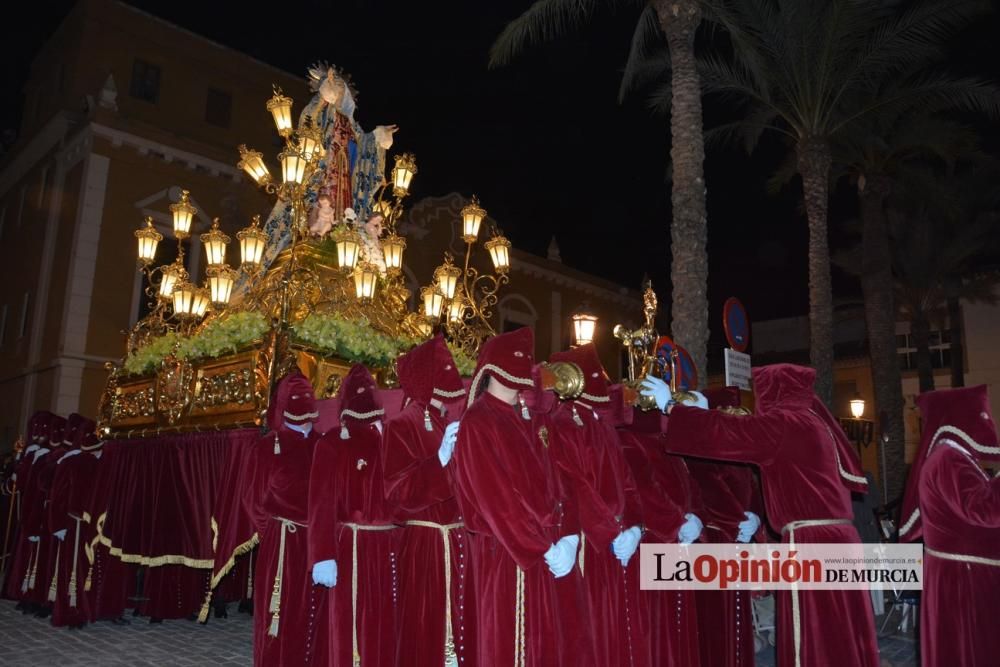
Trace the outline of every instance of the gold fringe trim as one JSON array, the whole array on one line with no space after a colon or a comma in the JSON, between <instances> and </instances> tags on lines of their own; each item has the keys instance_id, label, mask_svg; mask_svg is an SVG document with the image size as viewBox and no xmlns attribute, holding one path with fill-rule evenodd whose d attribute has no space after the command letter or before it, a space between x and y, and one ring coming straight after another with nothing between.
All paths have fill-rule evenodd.
<instances>
[{"instance_id":1,"label":"gold fringe trim","mask_svg":"<svg viewBox=\"0 0 1000 667\"><path fill-rule=\"evenodd\" d=\"M220 570L214 572L210 579L209 587L198 617L198 623L204 623L207 621L210 608L211 597L214 590L225 576L230 572L235 565L236 558L249 552L259 543L259 535L255 532L250 539L236 547L233 551L230 557ZM214 518L213 519L213 526L217 528ZM213 549L216 548L213 542Z\"/></svg>"}]
</instances>

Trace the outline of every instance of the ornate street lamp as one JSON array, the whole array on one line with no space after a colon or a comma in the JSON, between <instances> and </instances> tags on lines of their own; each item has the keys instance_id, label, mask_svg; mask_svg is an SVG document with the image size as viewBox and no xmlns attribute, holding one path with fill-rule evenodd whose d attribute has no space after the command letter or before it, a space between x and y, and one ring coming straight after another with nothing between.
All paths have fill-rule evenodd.
<instances>
[{"instance_id":1,"label":"ornate street lamp","mask_svg":"<svg viewBox=\"0 0 1000 667\"><path fill-rule=\"evenodd\" d=\"M226 263L226 249L231 240L230 237L220 230L219 225L219 218L216 217L209 232L200 235L200 237L205 249L208 270L219 268Z\"/></svg>"},{"instance_id":2,"label":"ornate street lamp","mask_svg":"<svg viewBox=\"0 0 1000 667\"><path fill-rule=\"evenodd\" d=\"M158 244L163 239L163 235L156 230L153 225L153 219L150 215L145 218L145 226L135 231L134 234L138 242L138 258L143 266L148 266L154 261Z\"/></svg>"},{"instance_id":3,"label":"ornate street lamp","mask_svg":"<svg viewBox=\"0 0 1000 667\"><path fill-rule=\"evenodd\" d=\"M395 157L395 164L392 170L391 175L394 196L402 198L406 196L412 179L417 172L417 168L414 156L408 152Z\"/></svg>"},{"instance_id":4,"label":"ornate street lamp","mask_svg":"<svg viewBox=\"0 0 1000 667\"><path fill-rule=\"evenodd\" d=\"M361 243L361 237L357 232L343 224L335 228L332 234L337 249L338 263L341 269L349 272L357 265L359 258Z\"/></svg>"},{"instance_id":5,"label":"ornate street lamp","mask_svg":"<svg viewBox=\"0 0 1000 667\"><path fill-rule=\"evenodd\" d=\"M463 290L459 290L453 299L448 303L448 321L451 323L457 323L462 321L467 307L467 302L465 298Z\"/></svg>"},{"instance_id":6,"label":"ornate street lamp","mask_svg":"<svg viewBox=\"0 0 1000 667\"><path fill-rule=\"evenodd\" d=\"M283 95L280 88L275 87L273 96L267 101L266 106L267 110L272 114L278 134L284 138L289 137L293 131L293 127L291 113L293 100Z\"/></svg>"},{"instance_id":7,"label":"ornate street lamp","mask_svg":"<svg viewBox=\"0 0 1000 667\"><path fill-rule=\"evenodd\" d=\"M450 300L454 298L459 278L462 274L462 270L453 264L449 253L446 253L445 262L434 271L434 282L446 298Z\"/></svg>"},{"instance_id":8,"label":"ornate street lamp","mask_svg":"<svg viewBox=\"0 0 1000 667\"><path fill-rule=\"evenodd\" d=\"M390 275L397 275L401 270L403 253L406 247L406 242L404 238L392 232L381 241L383 255L387 271Z\"/></svg>"},{"instance_id":9,"label":"ornate street lamp","mask_svg":"<svg viewBox=\"0 0 1000 667\"><path fill-rule=\"evenodd\" d=\"M188 190L182 190L180 200L176 203L169 206L173 219L174 236L179 240L187 238L190 234L193 217L197 213L197 209L190 203Z\"/></svg>"},{"instance_id":10,"label":"ornate street lamp","mask_svg":"<svg viewBox=\"0 0 1000 667\"><path fill-rule=\"evenodd\" d=\"M374 296L378 275L378 267L371 262L363 261L358 263L354 269L354 279L356 291L356 295L359 300L371 300Z\"/></svg>"},{"instance_id":11,"label":"ornate street lamp","mask_svg":"<svg viewBox=\"0 0 1000 667\"><path fill-rule=\"evenodd\" d=\"M304 155L307 160L311 160L323 157L325 150L323 146L323 139L321 130L313 124L299 131L299 150Z\"/></svg>"},{"instance_id":12,"label":"ornate street lamp","mask_svg":"<svg viewBox=\"0 0 1000 667\"><path fill-rule=\"evenodd\" d=\"M592 343L594 339L598 317L590 312L585 304L576 312L571 317L573 325L575 345L580 346Z\"/></svg>"},{"instance_id":13,"label":"ornate street lamp","mask_svg":"<svg viewBox=\"0 0 1000 667\"><path fill-rule=\"evenodd\" d=\"M260 267L262 258L268 238L267 233L260 229L260 215L254 215L250 226L239 231L236 236L240 243L241 261L241 268L248 271L256 270Z\"/></svg>"},{"instance_id":14,"label":"ornate street lamp","mask_svg":"<svg viewBox=\"0 0 1000 667\"><path fill-rule=\"evenodd\" d=\"M851 413L854 419L861 419L864 415L866 403L864 398L856 391L854 397L849 401Z\"/></svg>"},{"instance_id":15,"label":"ornate street lamp","mask_svg":"<svg viewBox=\"0 0 1000 667\"><path fill-rule=\"evenodd\" d=\"M507 273L510 267L510 256L511 242L501 234L498 233L490 240L483 244L489 253L495 269L497 273L502 275Z\"/></svg>"},{"instance_id":16,"label":"ornate street lamp","mask_svg":"<svg viewBox=\"0 0 1000 667\"><path fill-rule=\"evenodd\" d=\"M290 147L279 154L278 158L281 164L282 170L282 177L284 185L299 185L303 183L306 168L309 160L298 148Z\"/></svg>"},{"instance_id":17,"label":"ornate street lamp","mask_svg":"<svg viewBox=\"0 0 1000 667\"><path fill-rule=\"evenodd\" d=\"M208 296L207 291L200 288L186 279L176 284L172 293L172 301L174 314L180 318L187 320L196 318L204 314L208 304Z\"/></svg>"},{"instance_id":18,"label":"ornate street lamp","mask_svg":"<svg viewBox=\"0 0 1000 667\"><path fill-rule=\"evenodd\" d=\"M238 148L240 155L240 160L237 164L238 168L244 170L254 181L257 185L264 186L271 182L271 175L263 159L262 153L254 150L249 150L245 145L241 144Z\"/></svg>"},{"instance_id":19,"label":"ornate street lamp","mask_svg":"<svg viewBox=\"0 0 1000 667\"><path fill-rule=\"evenodd\" d=\"M437 286L423 287L421 291L421 296L424 306L424 312L426 317L431 320L436 320L440 318L445 300L445 296Z\"/></svg>"},{"instance_id":20,"label":"ornate street lamp","mask_svg":"<svg viewBox=\"0 0 1000 667\"><path fill-rule=\"evenodd\" d=\"M467 244L475 243L478 237L479 229L482 222L486 215L487 211L481 206L477 197L473 195L471 203L467 205L461 210L461 214L463 227L463 238Z\"/></svg>"},{"instance_id":21,"label":"ornate street lamp","mask_svg":"<svg viewBox=\"0 0 1000 667\"><path fill-rule=\"evenodd\" d=\"M210 301L216 307L221 308L229 303L237 275L236 271L228 266L224 265L215 269L208 275L207 280Z\"/></svg>"},{"instance_id":22,"label":"ornate street lamp","mask_svg":"<svg viewBox=\"0 0 1000 667\"><path fill-rule=\"evenodd\" d=\"M173 292L176 285L188 279L188 273L184 267L183 262L183 256L179 256L174 263L160 267L161 279L158 293L158 297L162 300L167 302L171 302Z\"/></svg>"}]
</instances>

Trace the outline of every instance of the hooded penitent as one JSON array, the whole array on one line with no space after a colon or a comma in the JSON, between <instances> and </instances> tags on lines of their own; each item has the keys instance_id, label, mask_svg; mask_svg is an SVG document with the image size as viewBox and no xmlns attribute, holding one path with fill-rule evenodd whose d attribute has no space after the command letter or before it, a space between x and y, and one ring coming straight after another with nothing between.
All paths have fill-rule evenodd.
<instances>
[{"instance_id":1,"label":"hooded penitent","mask_svg":"<svg viewBox=\"0 0 1000 667\"><path fill-rule=\"evenodd\" d=\"M311 383L297 368L280 380L274 392L273 399L268 411L268 424L271 430L281 430L285 423L300 425L313 422L319 417L316 401Z\"/></svg>"},{"instance_id":2,"label":"hooded penitent","mask_svg":"<svg viewBox=\"0 0 1000 667\"><path fill-rule=\"evenodd\" d=\"M952 446L957 446L978 462L1000 460L1000 447L995 423L991 414L989 395L985 384L973 387L926 392L917 397L916 402L921 412L922 434L920 447L911 467L900 520L899 538L910 542L922 536L919 489L921 472L926 461L935 448L946 442Z\"/></svg>"},{"instance_id":3,"label":"hooded penitent","mask_svg":"<svg viewBox=\"0 0 1000 667\"><path fill-rule=\"evenodd\" d=\"M407 399L427 405L433 397L445 403L460 399L466 394L460 374L442 335L438 335L415 347L398 359L397 367L399 382Z\"/></svg>"},{"instance_id":4,"label":"hooded penitent","mask_svg":"<svg viewBox=\"0 0 1000 667\"><path fill-rule=\"evenodd\" d=\"M357 423L370 424L383 418L384 411L378 398L376 382L366 367L360 364L355 364L342 382L338 396L339 400L341 429L340 437L347 440L350 436L350 425Z\"/></svg>"},{"instance_id":5,"label":"hooded penitent","mask_svg":"<svg viewBox=\"0 0 1000 667\"><path fill-rule=\"evenodd\" d=\"M610 402L608 376L598 357L595 346L591 344L576 347L566 351L554 353L550 358L550 362L566 362L575 364L583 371L584 385L582 392L577 401L585 404L592 408L605 408Z\"/></svg>"},{"instance_id":6,"label":"hooded penitent","mask_svg":"<svg viewBox=\"0 0 1000 667\"><path fill-rule=\"evenodd\" d=\"M485 387L487 378L493 377L502 385L510 389L523 390L532 388L534 384L532 369L534 365L533 357L534 343L532 330L526 327L493 337L484 343L479 353L477 366L469 391L468 405L472 404L475 399Z\"/></svg>"}]
</instances>

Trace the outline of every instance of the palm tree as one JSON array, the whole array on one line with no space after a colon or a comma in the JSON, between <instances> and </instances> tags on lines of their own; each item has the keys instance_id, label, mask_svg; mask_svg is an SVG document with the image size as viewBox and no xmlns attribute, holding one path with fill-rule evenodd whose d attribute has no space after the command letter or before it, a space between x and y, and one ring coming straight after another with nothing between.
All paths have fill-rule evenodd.
<instances>
[{"instance_id":1,"label":"palm tree","mask_svg":"<svg viewBox=\"0 0 1000 667\"><path fill-rule=\"evenodd\" d=\"M707 251L706 188L703 169L704 155L701 85L694 45L696 31L701 23L704 0L538 0L523 14L508 25L494 43L490 57L491 66L504 65L531 45L553 39L588 22L599 8L645 7L639 19L633 53L637 53L636 45L648 38L652 28L658 25L667 42L671 68L671 151L672 169L671 280L672 284L671 327L674 338L690 352L700 377L707 378L707 352L709 335L707 286L708 270Z\"/></svg>"},{"instance_id":2,"label":"palm tree","mask_svg":"<svg viewBox=\"0 0 1000 667\"><path fill-rule=\"evenodd\" d=\"M801 177L809 232L810 359L817 372L816 392L828 405L832 401L833 315L827 217L830 176L833 163L832 142L855 124L875 115L898 114L907 109L965 108L1000 115L1000 105L992 87L976 79L952 76L928 69L940 58L943 40L968 23L982 5L976 0L916 0L903 6L895 2L860 2L856 0L722 0L703 7L707 19L725 28L733 55L727 58L718 50L700 59L700 71L704 90L740 102L742 119L713 129L706 137L713 140L740 139L751 151L766 130L782 134L794 148L796 170Z\"/></svg>"}]
</instances>

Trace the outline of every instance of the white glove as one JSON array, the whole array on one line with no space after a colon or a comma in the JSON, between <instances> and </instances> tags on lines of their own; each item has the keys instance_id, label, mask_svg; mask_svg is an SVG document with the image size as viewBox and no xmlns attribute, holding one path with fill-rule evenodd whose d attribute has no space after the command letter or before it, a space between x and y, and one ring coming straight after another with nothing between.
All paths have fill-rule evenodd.
<instances>
[{"instance_id":1,"label":"white glove","mask_svg":"<svg viewBox=\"0 0 1000 667\"><path fill-rule=\"evenodd\" d=\"M61 530L54 532L53 535L55 537L59 540L62 541L64 540L67 533L67 529L61 529Z\"/></svg>"},{"instance_id":2,"label":"white glove","mask_svg":"<svg viewBox=\"0 0 1000 667\"><path fill-rule=\"evenodd\" d=\"M691 391L687 392L695 396L695 401L686 400L681 403L686 406L695 407L707 410L709 407L707 399L701 392L696 391Z\"/></svg>"},{"instance_id":3,"label":"white glove","mask_svg":"<svg viewBox=\"0 0 1000 667\"><path fill-rule=\"evenodd\" d=\"M627 567L629 561L638 547L642 534L641 529L636 525L621 532L615 539L612 544L612 549L615 555L621 562L623 567Z\"/></svg>"},{"instance_id":4,"label":"white glove","mask_svg":"<svg viewBox=\"0 0 1000 667\"><path fill-rule=\"evenodd\" d=\"M701 520L695 514L689 513L684 515L686 520L678 532L678 542L682 545L689 545L698 539L701 534L703 527Z\"/></svg>"},{"instance_id":5,"label":"white glove","mask_svg":"<svg viewBox=\"0 0 1000 667\"><path fill-rule=\"evenodd\" d=\"M562 537L557 543L551 546L544 556L548 566L555 578L560 578L570 573L576 561L577 550L579 545L579 536L575 534Z\"/></svg>"},{"instance_id":6,"label":"white glove","mask_svg":"<svg viewBox=\"0 0 1000 667\"><path fill-rule=\"evenodd\" d=\"M28 538L29 542L36 543L40 542L40 537L38 536L29 536Z\"/></svg>"},{"instance_id":7,"label":"white glove","mask_svg":"<svg viewBox=\"0 0 1000 667\"><path fill-rule=\"evenodd\" d=\"M759 528L761 524L759 516L754 513L746 510L744 514L747 518L743 521L739 523L739 532L737 538L737 542L748 543Z\"/></svg>"},{"instance_id":8,"label":"white glove","mask_svg":"<svg viewBox=\"0 0 1000 667\"><path fill-rule=\"evenodd\" d=\"M455 421L447 425L438 452L438 457L442 467L446 466L452 457L457 439L459 427L459 422Z\"/></svg>"},{"instance_id":9,"label":"white glove","mask_svg":"<svg viewBox=\"0 0 1000 667\"><path fill-rule=\"evenodd\" d=\"M654 398L657 406L661 411L665 410L672 397L672 394L669 385L661 379L650 375L647 375L640 385L640 393L645 396Z\"/></svg>"},{"instance_id":10,"label":"white glove","mask_svg":"<svg viewBox=\"0 0 1000 667\"><path fill-rule=\"evenodd\" d=\"M337 566L336 561L331 559L314 563L312 570L312 577L314 584L326 586L328 588L336 586L337 580Z\"/></svg>"}]
</instances>

